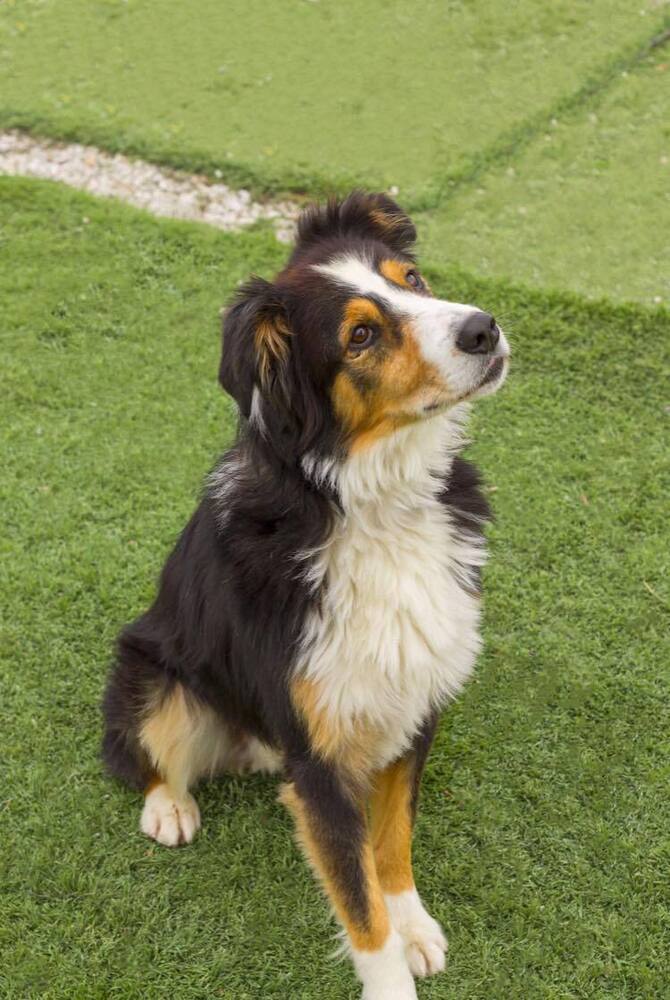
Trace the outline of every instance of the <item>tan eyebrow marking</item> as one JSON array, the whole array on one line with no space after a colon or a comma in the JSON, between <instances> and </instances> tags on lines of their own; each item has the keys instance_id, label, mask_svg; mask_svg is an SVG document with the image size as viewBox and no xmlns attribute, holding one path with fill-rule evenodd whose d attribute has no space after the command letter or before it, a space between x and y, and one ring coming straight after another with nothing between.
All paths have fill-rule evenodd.
<instances>
[{"instance_id":1,"label":"tan eyebrow marking","mask_svg":"<svg viewBox=\"0 0 670 1000\"><path fill-rule=\"evenodd\" d=\"M366 325L373 324L381 327L386 322L382 313L378 306L370 300L362 297L356 297L349 300L344 311L344 315L338 334L340 342L344 348L348 345L350 332L357 325Z\"/></svg>"},{"instance_id":2,"label":"tan eyebrow marking","mask_svg":"<svg viewBox=\"0 0 670 1000\"><path fill-rule=\"evenodd\" d=\"M405 288L411 287L406 280L407 271L412 269L411 265L402 262L395 259L384 259L380 264L379 271L388 280Z\"/></svg>"},{"instance_id":3,"label":"tan eyebrow marking","mask_svg":"<svg viewBox=\"0 0 670 1000\"><path fill-rule=\"evenodd\" d=\"M410 263L398 261L397 259L390 258L382 260L380 264L379 270L382 276L395 285L415 293L427 293L432 296L432 291L428 283L424 277L420 275L421 281L421 287L418 289L407 281L407 275L409 271L415 271L418 273L416 266Z\"/></svg>"}]
</instances>

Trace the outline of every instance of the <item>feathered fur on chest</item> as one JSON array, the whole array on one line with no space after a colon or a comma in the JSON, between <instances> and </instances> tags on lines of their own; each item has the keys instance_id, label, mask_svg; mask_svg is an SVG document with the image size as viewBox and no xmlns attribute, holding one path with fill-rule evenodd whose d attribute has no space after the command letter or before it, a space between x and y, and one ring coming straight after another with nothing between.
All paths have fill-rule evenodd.
<instances>
[{"instance_id":1,"label":"feathered fur on chest","mask_svg":"<svg viewBox=\"0 0 670 1000\"><path fill-rule=\"evenodd\" d=\"M482 565L485 556L481 534L468 529L445 501L445 480L449 474L454 434L454 420L442 421L431 428L409 429L400 449L379 448L379 454L365 456L365 461L349 460L348 468L338 470L337 484L344 508L324 546L309 559L309 576L320 594L319 608L307 619L296 677L303 698L310 699L310 714L317 713L325 730L336 729L340 734L365 732L376 766L381 766L402 752L428 715L459 691L471 673L479 647L479 599L472 586L471 569Z\"/></svg>"}]
</instances>

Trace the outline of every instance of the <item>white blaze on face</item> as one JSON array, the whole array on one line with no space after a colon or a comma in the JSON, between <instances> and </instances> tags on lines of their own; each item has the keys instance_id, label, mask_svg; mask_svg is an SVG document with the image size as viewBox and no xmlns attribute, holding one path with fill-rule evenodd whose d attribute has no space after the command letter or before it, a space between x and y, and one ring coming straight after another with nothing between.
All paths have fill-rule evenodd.
<instances>
[{"instance_id":1,"label":"white blaze on face","mask_svg":"<svg viewBox=\"0 0 670 1000\"><path fill-rule=\"evenodd\" d=\"M314 269L361 296L373 296L389 309L409 321L424 359L438 370L443 377L453 402L468 396L472 397L484 374L492 355L470 355L460 350L455 342L465 319L479 311L475 306L437 299L395 286L374 269L369 261L352 254L339 257L324 265L316 265ZM493 356L507 358L510 349L507 340L501 330L499 342ZM475 394L483 395L498 388L502 381L502 377L484 386Z\"/></svg>"}]
</instances>

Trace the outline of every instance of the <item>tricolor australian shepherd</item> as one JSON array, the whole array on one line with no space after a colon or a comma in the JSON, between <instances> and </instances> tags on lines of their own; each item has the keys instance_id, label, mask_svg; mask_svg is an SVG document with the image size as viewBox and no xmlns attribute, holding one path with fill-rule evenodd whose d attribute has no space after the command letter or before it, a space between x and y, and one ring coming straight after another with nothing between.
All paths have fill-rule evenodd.
<instances>
[{"instance_id":1,"label":"tricolor australian shepherd","mask_svg":"<svg viewBox=\"0 0 670 1000\"><path fill-rule=\"evenodd\" d=\"M140 829L165 846L191 842L201 822L191 790L200 777L227 770L278 770L284 775L281 798L294 817L298 839L339 918L366 1000L408 1000L417 996L413 978L441 971L446 939L416 892L411 862L411 836L421 774L441 710L468 680L479 649L479 580L488 510L475 469L458 456L469 401L496 391L507 373L509 345L491 315L474 307L435 298L414 262L414 224L388 196L357 193L303 213L290 261L271 283L255 276L240 290L225 316L220 381L239 405L240 432L206 484L202 500L165 564L154 605L122 632L105 699L104 757L110 771L145 793Z\"/></svg>"}]
</instances>

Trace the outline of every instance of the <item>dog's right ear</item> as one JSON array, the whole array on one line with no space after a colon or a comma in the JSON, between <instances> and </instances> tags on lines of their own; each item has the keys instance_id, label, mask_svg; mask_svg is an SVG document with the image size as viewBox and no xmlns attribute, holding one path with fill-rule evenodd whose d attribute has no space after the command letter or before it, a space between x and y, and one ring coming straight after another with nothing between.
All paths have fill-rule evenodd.
<instances>
[{"instance_id":1,"label":"dog's right ear","mask_svg":"<svg viewBox=\"0 0 670 1000\"><path fill-rule=\"evenodd\" d=\"M284 379L288 360L290 332L286 320L285 312L275 286L259 277L253 277L241 287L232 305L226 310L223 320L223 341L219 377L220 384L237 402L241 413L246 418L250 416L254 386L258 386L264 395L280 389Z\"/></svg>"}]
</instances>

